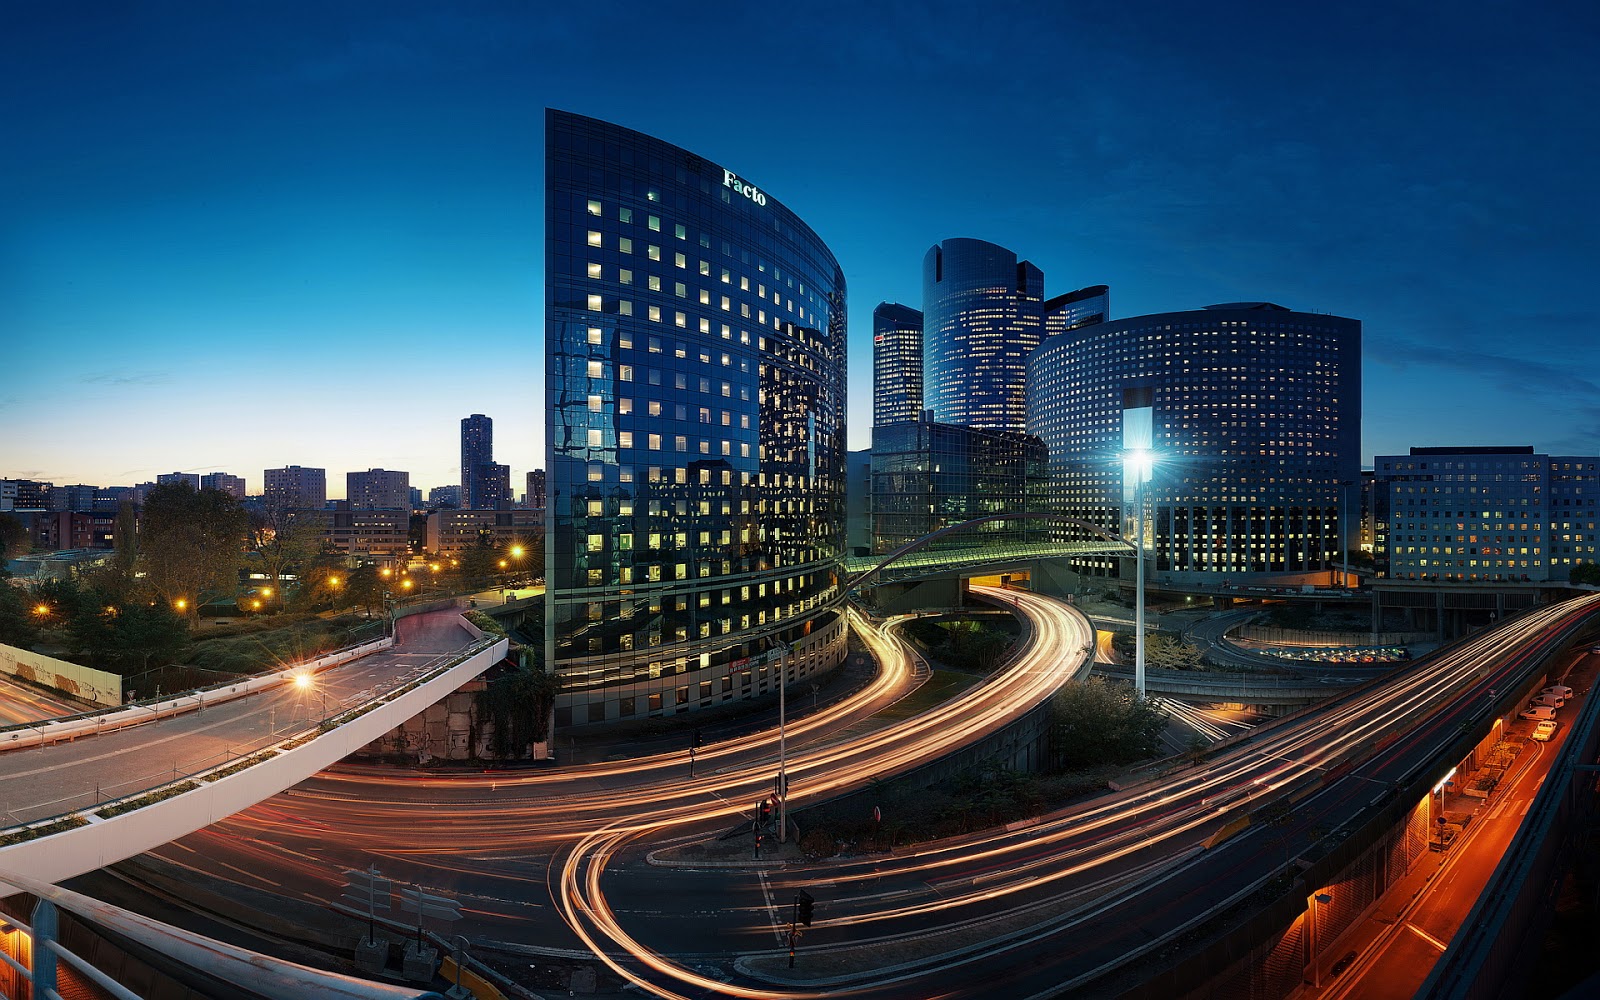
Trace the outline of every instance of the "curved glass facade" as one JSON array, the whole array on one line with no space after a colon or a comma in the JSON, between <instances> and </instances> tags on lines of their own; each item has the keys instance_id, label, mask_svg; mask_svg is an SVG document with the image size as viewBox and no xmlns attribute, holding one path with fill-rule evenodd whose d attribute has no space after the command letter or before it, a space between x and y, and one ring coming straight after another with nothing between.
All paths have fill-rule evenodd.
<instances>
[{"instance_id":1,"label":"curved glass facade","mask_svg":"<svg viewBox=\"0 0 1600 1000\"><path fill-rule=\"evenodd\" d=\"M772 196L733 171L645 134L553 109L546 117L546 343L547 467L545 656L562 678L558 726L686 711L770 690L782 664L791 678L830 666L844 656L843 620L823 606L837 594L845 537L846 282L832 254L814 233Z\"/></svg>"},{"instance_id":2,"label":"curved glass facade","mask_svg":"<svg viewBox=\"0 0 1600 1000\"><path fill-rule=\"evenodd\" d=\"M926 252L923 271L924 351L923 406L932 410L936 421L972 427L1022 432L1026 429L1025 376L1027 360L1041 342L1044 332L1042 271L1027 261L1019 262L1012 251L979 239L947 239Z\"/></svg>"},{"instance_id":3,"label":"curved glass facade","mask_svg":"<svg viewBox=\"0 0 1600 1000\"><path fill-rule=\"evenodd\" d=\"M1052 508L1107 526L1123 522L1122 418L1123 390L1135 386L1153 389L1155 465L1146 489L1153 568L1176 582L1189 573L1293 574L1326 571L1338 562L1340 483L1359 480L1360 321L1257 303L1129 318L1091 325L1051 338L1029 359L1027 388L1029 432L1044 438L1050 455Z\"/></svg>"}]
</instances>

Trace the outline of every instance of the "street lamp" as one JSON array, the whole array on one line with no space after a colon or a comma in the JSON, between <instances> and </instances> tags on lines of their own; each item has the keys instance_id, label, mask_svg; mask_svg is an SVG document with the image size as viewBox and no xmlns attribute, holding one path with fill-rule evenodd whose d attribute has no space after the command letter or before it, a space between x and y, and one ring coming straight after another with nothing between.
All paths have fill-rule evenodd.
<instances>
[{"instance_id":1,"label":"street lamp","mask_svg":"<svg viewBox=\"0 0 1600 1000\"><path fill-rule=\"evenodd\" d=\"M1140 696L1145 695L1145 604L1145 483L1149 480L1154 462L1154 454L1146 448L1133 448L1124 453L1124 476L1133 475L1135 483L1136 528L1136 600L1135 687Z\"/></svg>"},{"instance_id":2,"label":"street lamp","mask_svg":"<svg viewBox=\"0 0 1600 1000\"><path fill-rule=\"evenodd\" d=\"M313 692L320 696L322 708L321 724L326 724L328 711L327 694L324 689L316 685L312 674L303 672L295 675L295 686L301 690L309 693Z\"/></svg>"}]
</instances>

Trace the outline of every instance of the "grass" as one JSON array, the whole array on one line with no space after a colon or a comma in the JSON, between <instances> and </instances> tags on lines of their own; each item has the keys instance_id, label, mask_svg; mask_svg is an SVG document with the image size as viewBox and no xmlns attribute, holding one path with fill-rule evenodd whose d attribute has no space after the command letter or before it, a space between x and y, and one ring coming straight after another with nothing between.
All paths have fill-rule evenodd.
<instances>
[{"instance_id":1,"label":"grass","mask_svg":"<svg viewBox=\"0 0 1600 1000\"><path fill-rule=\"evenodd\" d=\"M929 680L909 695L878 714L879 718L898 720L912 717L949 700L978 683L982 678L963 672L951 670L934 670Z\"/></svg>"}]
</instances>

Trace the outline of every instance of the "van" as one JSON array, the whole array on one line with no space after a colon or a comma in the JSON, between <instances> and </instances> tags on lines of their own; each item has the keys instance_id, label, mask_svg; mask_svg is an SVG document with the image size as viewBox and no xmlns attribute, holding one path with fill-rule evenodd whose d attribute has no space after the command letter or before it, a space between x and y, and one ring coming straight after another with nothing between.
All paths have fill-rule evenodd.
<instances>
[{"instance_id":1,"label":"van","mask_svg":"<svg viewBox=\"0 0 1600 1000\"><path fill-rule=\"evenodd\" d=\"M1574 689L1570 687L1562 685L1553 685L1542 689L1541 694L1553 694L1569 700L1574 696Z\"/></svg>"},{"instance_id":2,"label":"van","mask_svg":"<svg viewBox=\"0 0 1600 1000\"><path fill-rule=\"evenodd\" d=\"M1548 706L1532 706L1518 713L1518 718L1526 720L1539 721L1546 721L1553 720L1555 716L1555 708Z\"/></svg>"},{"instance_id":3,"label":"van","mask_svg":"<svg viewBox=\"0 0 1600 1000\"><path fill-rule=\"evenodd\" d=\"M1531 736L1533 740L1544 742L1550 741L1553 737L1557 729L1559 724L1552 720L1542 721L1537 723Z\"/></svg>"},{"instance_id":4,"label":"van","mask_svg":"<svg viewBox=\"0 0 1600 1000\"><path fill-rule=\"evenodd\" d=\"M1566 700L1564 696L1557 694L1545 692L1538 695L1530 702L1530 706L1549 706L1555 708L1560 708L1564 706Z\"/></svg>"}]
</instances>

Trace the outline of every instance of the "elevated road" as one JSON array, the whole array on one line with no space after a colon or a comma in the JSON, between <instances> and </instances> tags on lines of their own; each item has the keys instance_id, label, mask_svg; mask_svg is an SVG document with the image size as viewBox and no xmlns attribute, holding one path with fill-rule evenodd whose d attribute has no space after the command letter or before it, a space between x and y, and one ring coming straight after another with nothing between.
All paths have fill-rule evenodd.
<instances>
[{"instance_id":1,"label":"elevated road","mask_svg":"<svg viewBox=\"0 0 1600 1000\"><path fill-rule=\"evenodd\" d=\"M396 646L325 671L306 686L284 683L263 693L164 718L152 710L148 723L0 754L0 780L7 827L18 842L0 847L0 866L49 882L70 877L146 850L268 797L309 776L441 698L503 655L506 641L482 638L454 611L401 619Z\"/></svg>"}]
</instances>

